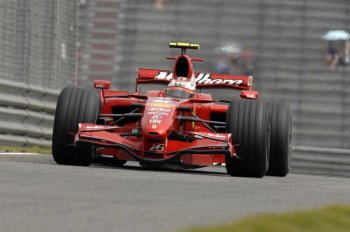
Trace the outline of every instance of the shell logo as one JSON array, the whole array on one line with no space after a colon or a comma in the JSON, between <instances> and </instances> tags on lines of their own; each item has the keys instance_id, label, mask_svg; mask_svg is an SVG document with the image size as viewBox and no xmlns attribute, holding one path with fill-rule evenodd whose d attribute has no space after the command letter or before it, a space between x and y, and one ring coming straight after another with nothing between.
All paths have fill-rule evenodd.
<instances>
[{"instance_id":1,"label":"shell logo","mask_svg":"<svg viewBox=\"0 0 350 232\"><path fill-rule=\"evenodd\" d=\"M172 107L172 104L164 102L153 102L149 104L152 106L150 107L168 108Z\"/></svg>"}]
</instances>

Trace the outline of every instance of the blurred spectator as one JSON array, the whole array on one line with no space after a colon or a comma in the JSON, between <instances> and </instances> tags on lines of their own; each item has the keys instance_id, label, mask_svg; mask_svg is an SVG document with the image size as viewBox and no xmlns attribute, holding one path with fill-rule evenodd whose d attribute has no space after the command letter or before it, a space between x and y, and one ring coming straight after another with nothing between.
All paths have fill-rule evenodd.
<instances>
[{"instance_id":1,"label":"blurred spectator","mask_svg":"<svg viewBox=\"0 0 350 232\"><path fill-rule=\"evenodd\" d=\"M327 53L326 57L326 61L328 64L328 69L330 70L334 70L338 67L346 66L350 63L349 62L350 40L338 40L336 41L328 41Z\"/></svg>"},{"instance_id":2,"label":"blurred spectator","mask_svg":"<svg viewBox=\"0 0 350 232\"><path fill-rule=\"evenodd\" d=\"M155 3L155 7L159 10L165 9L164 8L164 0L155 0L154 5Z\"/></svg>"},{"instance_id":3,"label":"blurred spectator","mask_svg":"<svg viewBox=\"0 0 350 232\"><path fill-rule=\"evenodd\" d=\"M154 4L156 8L156 9L161 10L163 10L166 4L166 3L170 3L173 4L174 2L174 0L155 0L154 3Z\"/></svg>"},{"instance_id":4,"label":"blurred spectator","mask_svg":"<svg viewBox=\"0 0 350 232\"><path fill-rule=\"evenodd\" d=\"M333 70L337 67L339 59L339 53L335 45L335 41L328 41L327 53L326 57L326 61L328 64L328 68L329 70Z\"/></svg>"},{"instance_id":5,"label":"blurred spectator","mask_svg":"<svg viewBox=\"0 0 350 232\"><path fill-rule=\"evenodd\" d=\"M339 64L342 65L348 65L349 63L349 57L350 45L350 41L348 40L343 40L341 41L340 42L341 50Z\"/></svg>"},{"instance_id":6,"label":"blurred spectator","mask_svg":"<svg viewBox=\"0 0 350 232\"><path fill-rule=\"evenodd\" d=\"M326 60L327 64L328 62L328 68L331 70L335 70L339 65L339 67L348 65L349 63L350 41L349 42L350 37L349 33L347 31L343 30L330 30L325 34L321 37L328 42Z\"/></svg>"},{"instance_id":7,"label":"blurred spectator","mask_svg":"<svg viewBox=\"0 0 350 232\"><path fill-rule=\"evenodd\" d=\"M223 56L219 57L218 57L215 62L215 72L223 74L229 74L230 72L230 65L227 58Z\"/></svg>"},{"instance_id":8,"label":"blurred spectator","mask_svg":"<svg viewBox=\"0 0 350 232\"><path fill-rule=\"evenodd\" d=\"M345 61L348 65L350 61L350 41L348 40L346 41L345 42Z\"/></svg>"},{"instance_id":9,"label":"blurred spectator","mask_svg":"<svg viewBox=\"0 0 350 232\"><path fill-rule=\"evenodd\" d=\"M246 49L242 51L242 49L240 45L234 42L225 42L224 44L216 48L215 49L216 56L215 65L215 72L225 74L248 75L252 75L254 70L254 60L252 51L250 49Z\"/></svg>"},{"instance_id":10,"label":"blurred spectator","mask_svg":"<svg viewBox=\"0 0 350 232\"><path fill-rule=\"evenodd\" d=\"M247 49L243 51L242 58L243 64L244 74L249 75L253 75L254 69L254 61L253 52L251 50Z\"/></svg>"}]
</instances>

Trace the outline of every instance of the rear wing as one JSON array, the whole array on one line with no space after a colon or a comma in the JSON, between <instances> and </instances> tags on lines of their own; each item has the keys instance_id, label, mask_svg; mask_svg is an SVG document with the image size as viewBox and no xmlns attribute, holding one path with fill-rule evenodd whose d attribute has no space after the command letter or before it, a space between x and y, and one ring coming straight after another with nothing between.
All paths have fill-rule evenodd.
<instances>
[{"instance_id":1,"label":"rear wing","mask_svg":"<svg viewBox=\"0 0 350 232\"><path fill-rule=\"evenodd\" d=\"M252 90L252 84L253 78L252 76L242 75L216 74L218 73L198 73L194 73L197 88L201 89L202 88L229 88L241 90ZM173 78L173 73L169 71L164 70L152 69L146 69L142 68L138 70L136 84L147 83L151 84L154 83L162 83L167 84Z\"/></svg>"}]
</instances>

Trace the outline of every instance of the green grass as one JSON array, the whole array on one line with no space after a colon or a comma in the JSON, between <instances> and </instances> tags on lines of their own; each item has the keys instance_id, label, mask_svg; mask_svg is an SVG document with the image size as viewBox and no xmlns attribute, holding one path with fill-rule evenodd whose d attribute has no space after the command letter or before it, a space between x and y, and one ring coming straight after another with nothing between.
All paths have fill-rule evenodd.
<instances>
[{"instance_id":1,"label":"green grass","mask_svg":"<svg viewBox=\"0 0 350 232\"><path fill-rule=\"evenodd\" d=\"M0 146L0 152L7 152L12 153L10 152L27 153L36 153L47 154L51 154L51 148L49 147L40 147L36 146L28 147L18 147L4 146Z\"/></svg>"},{"instance_id":2,"label":"green grass","mask_svg":"<svg viewBox=\"0 0 350 232\"><path fill-rule=\"evenodd\" d=\"M226 224L209 226L207 227L197 227L181 231L183 232L237 232L235 231L244 232L350 232L350 206L336 205L327 207L304 211L299 211L283 213L265 213L243 219L239 221Z\"/></svg>"}]
</instances>

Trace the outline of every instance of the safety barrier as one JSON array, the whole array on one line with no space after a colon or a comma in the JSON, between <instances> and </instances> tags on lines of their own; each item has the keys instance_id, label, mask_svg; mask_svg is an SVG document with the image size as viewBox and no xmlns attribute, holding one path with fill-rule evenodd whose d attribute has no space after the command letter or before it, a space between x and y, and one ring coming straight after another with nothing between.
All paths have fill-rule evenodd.
<instances>
[{"instance_id":1,"label":"safety barrier","mask_svg":"<svg viewBox=\"0 0 350 232\"><path fill-rule=\"evenodd\" d=\"M51 146L52 129L54 118L55 107L59 91L21 83L0 79L0 145L7 145L30 146L34 145L41 146Z\"/></svg>"},{"instance_id":2,"label":"safety barrier","mask_svg":"<svg viewBox=\"0 0 350 232\"><path fill-rule=\"evenodd\" d=\"M292 171L293 173L308 174L324 175L331 176L335 176L350 177L350 150L345 149L327 148L305 147L299 147L293 148Z\"/></svg>"}]
</instances>

